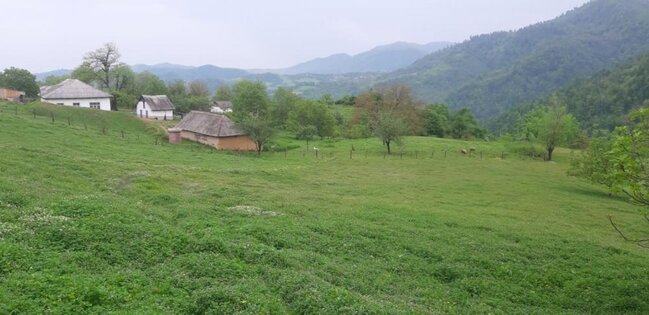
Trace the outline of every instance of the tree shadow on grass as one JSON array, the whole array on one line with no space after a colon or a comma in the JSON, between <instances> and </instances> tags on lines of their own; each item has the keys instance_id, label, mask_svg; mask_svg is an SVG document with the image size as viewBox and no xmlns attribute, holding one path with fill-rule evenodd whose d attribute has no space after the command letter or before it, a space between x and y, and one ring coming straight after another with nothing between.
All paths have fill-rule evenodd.
<instances>
[{"instance_id":1,"label":"tree shadow on grass","mask_svg":"<svg viewBox=\"0 0 649 315\"><path fill-rule=\"evenodd\" d=\"M622 194L616 193L611 193L607 191L599 189L595 189L583 187L573 186L563 186L558 188L562 191L581 195L596 199L600 199L613 200L624 202L628 202L628 197Z\"/></svg>"}]
</instances>

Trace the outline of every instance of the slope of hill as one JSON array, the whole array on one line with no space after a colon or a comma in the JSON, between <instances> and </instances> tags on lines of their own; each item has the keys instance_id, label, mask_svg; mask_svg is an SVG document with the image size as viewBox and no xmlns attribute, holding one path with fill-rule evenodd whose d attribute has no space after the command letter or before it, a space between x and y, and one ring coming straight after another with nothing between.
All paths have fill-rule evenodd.
<instances>
[{"instance_id":1,"label":"slope of hill","mask_svg":"<svg viewBox=\"0 0 649 315\"><path fill-rule=\"evenodd\" d=\"M268 314L322 313L455 314L494 313L517 314L645 314L649 312L649 252L622 240L605 218L612 213L619 224L634 233L645 227L635 207L620 197L609 197L605 189L564 176L570 151L560 150L557 163L537 162L508 156L505 160L489 155L483 159L459 155L458 148L471 146L501 156L502 144L413 137L406 139L404 150L420 150L418 155L384 157L381 142L375 139L318 142L319 159L299 148L284 154L251 155L220 152L186 141L179 145L157 145L146 123L129 114L37 104L9 105L0 102L0 239L0 314L77 313ZM353 144L357 151L352 159L347 157ZM422 152L424 148L438 152L435 156Z\"/></svg>"},{"instance_id":2,"label":"slope of hill","mask_svg":"<svg viewBox=\"0 0 649 315\"><path fill-rule=\"evenodd\" d=\"M632 110L641 106L649 106L649 52L612 69L600 72L590 78L577 81L549 95L544 96L512 109L489 123L491 129L496 130L507 131L517 119L536 106L547 103L548 97L556 97L559 102L566 105L568 109L578 120L583 128L589 131L601 129L611 130L626 123L626 115Z\"/></svg>"},{"instance_id":3,"label":"slope of hill","mask_svg":"<svg viewBox=\"0 0 649 315\"><path fill-rule=\"evenodd\" d=\"M402 42L399 42L376 47L368 51L352 56L345 54L337 54L322 58L319 58L302 63L286 69L276 70L269 71L284 74L301 74L305 73L314 74L334 74L357 73L380 72L390 72L407 66L419 59L433 52L449 47L453 43L445 42L434 42L422 45L418 44Z\"/></svg>"},{"instance_id":4,"label":"slope of hill","mask_svg":"<svg viewBox=\"0 0 649 315\"><path fill-rule=\"evenodd\" d=\"M588 76L649 50L649 0L594 0L551 21L541 23L513 32L502 32L474 37L465 42L425 57L406 68L383 78L384 83L404 83L412 86L416 94L428 101L446 101L454 108L465 107L471 108L479 118L484 119L496 116L513 106L557 89L579 78Z\"/></svg>"}]
</instances>

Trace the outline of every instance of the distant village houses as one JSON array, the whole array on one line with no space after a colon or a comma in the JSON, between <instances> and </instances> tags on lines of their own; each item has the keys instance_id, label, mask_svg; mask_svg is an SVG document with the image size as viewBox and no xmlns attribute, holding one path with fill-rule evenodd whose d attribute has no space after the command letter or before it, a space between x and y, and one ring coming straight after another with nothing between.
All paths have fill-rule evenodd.
<instances>
[{"instance_id":1,"label":"distant village houses","mask_svg":"<svg viewBox=\"0 0 649 315\"><path fill-rule=\"evenodd\" d=\"M112 96L109 94L93 87L79 80L73 79L67 79L56 85L41 87L40 91L41 101L53 104L86 108L92 108L107 111L111 111L111 102Z\"/></svg>"},{"instance_id":2,"label":"distant village houses","mask_svg":"<svg viewBox=\"0 0 649 315\"><path fill-rule=\"evenodd\" d=\"M241 151L254 151L256 148L255 142L250 139L245 133L237 129L233 121L223 114L210 113L206 112L190 111L175 128L180 129L182 138L208 145L220 150Z\"/></svg>"},{"instance_id":3,"label":"distant village houses","mask_svg":"<svg viewBox=\"0 0 649 315\"><path fill-rule=\"evenodd\" d=\"M175 108L173 104L166 95L142 95L136 105L136 115L141 118L145 119L166 120L173 120L173 112Z\"/></svg>"},{"instance_id":4,"label":"distant village houses","mask_svg":"<svg viewBox=\"0 0 649 315\"><path fill-rule=\"evenodd\" d=\"M219 114L232 112L232 102L228 101L215 101L212 106L210 110L213 113L219 113Z\"/></svg>"},{"instance_id":5,"label":"distant village houses","mask_svg":"<svg viewBox=\"0 0 649 315\"><path fill-rule=\"evenodd\" d=\"M0 88L0 100L4 100L16 102L23 102L26 94L24 91L20 91L4 88Z\"/></svg>"}]
</instances>

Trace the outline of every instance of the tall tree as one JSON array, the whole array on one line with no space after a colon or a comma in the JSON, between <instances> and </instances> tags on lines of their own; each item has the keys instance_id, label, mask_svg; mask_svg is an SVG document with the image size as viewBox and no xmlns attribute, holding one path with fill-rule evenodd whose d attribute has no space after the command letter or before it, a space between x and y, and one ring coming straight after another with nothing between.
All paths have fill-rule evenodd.
<instances>
[{"instance_id":1,"label":"tall tree","mask_svg":"<svg viewBox=\"0 0 649 315\"><path fill-rule=\"evenodd\" d=\"M198 80L194 80L190 82L189 83L188 88L188 92L190 96L199 97L207 97L209 94L209 90L207 85L204 81Z\"/></svg>"},{"instance_id":2,"label":"tall tree","mask_svg":"<svg viewBox=\"0 0 649 315\"><path fill-rule=\"evenodd\" d=\"M274 125L280 128L286 128L289 115L292 111L294 111L297 105L300 101L300 97L290 90L282 87L281 87L274 91L272 101L270 104L270 112L272 119Z\"/></svg>"},{"instance_id":3,"label":"tall tree","mask_svg":"<svg viewBox=\"0 0 649 315\"><path fill-rule=\"evenodd\" d=\"M370 128L372 128L374 123L378 120L381 113L387 112L403 121L408 134L420 134L422 130L422 125L419 108L423 108L423 103L415 98L408 87L399 85L395 85L386 88L374 89L361 94L356 99L354 118L354 122L358 123L364 115L370 121Z\"/></svg>"},{"instance_id":4,"label":"tall tree","mask_svg":"<svg viewBox=\"0 0 649 315\"><path fill-rule=\"evenodd\" d=\"M230 86L226 84L223 84L218 87L213 98L214 101L232 101L233 95L233 94L232 90Z\"/></svg>"},{"instance_id":5,"label":"tall tree","mask_svg":"<svg viewBox=\"0 0 649 315\"><path fill-rule=\"evenodd\" d=\"M287 123L288 127L298 135L303 132L306 127L311 126L315 128L315 134L322 138L333 136L335 123L334 117L327 105L319 101L303 100L296 104L295 108L289 113Z\"/></svg>"},{"instance_id":6,"label":"tall tree","mask_svg":"<svg viewBox=\"0 0 649 315\"><path fill-rule=\"evenodd\" d=\"M134 89L136 95L165 95L169 93L168 88L164 81L154 74L148 71L144 71L135 75L135 85Z\"/></svg>"},{"instance_id":7,"label":"tall tree","mask_svg":"<svg viewBox=\"0 0 649 315\"><path fill-rule=\"evenodd\" d=\"M36 80L35 76L28 71L28 70L13 67L6 69L0 73L0 87L3 87L16 90L24 91L27 97L34 97L38 96L40 90Z\"/></svg>"},{"instance_id":8,"label":"tall tree","mask_svg":"<svg viewBox=\"0 0 649 315\"><path fill-rule=\"evenodd\" d=\"M113 43L106 43L101 47L93 51L87 53L84 57L81 67L90 70L89 73L93 74L94 78L100 82L101 82L102 86L110 90L120 90L113 85L115 80L119 81L120 79L116 78L117 73L114 70L116 66L120 65L119 60L121 56L116 45Z\"/></svg>"},{"instance_id":9,"label":"tall tree","mask_svg":"<svg viewBox=\"0 0 649 315\"><path fill-rule=\"evenodd\" d=\"M458 139L467 139L480 138L484 137L484 132L479 126L470 110L466 108L464 108L455 112L450 115L450 119L449 126L447 131L453 138Z\"/></svg>"},{"instance_id":10,"label":"tall tree","mask_svg":"<svg viewBox=\"0 0 649 315\"><path fill-rule=\"evenodd\" d=\"M386 147L388 154L391 154L391 144L394 143L401 144L401 138L407 131L407 127L402 119L393 113L387 112L380 112L373 124L373 132L383 143Z\"/></svg>"},{"instance_id":11,"label":"tall tree","mask_svg":"<svg viewBox=\"0 0 649 315\"><path fill-rule=\"evenodd\" d=\"M572 115L567 112L565 106L560 106L556 100L552 100L550 106L546 109L545 113L536 119L529 121L529 129L535 133L537 140L545 145L548 161L552 160L554 150L557 146L570 144L572 140L576 137L579 130L577 121Z\"/></svg>"},{"instance_id":12,"label":"tall tree","mask_svg":"<svg viewBox=\"0 0 649 315\"><path fill-rule=\"evenodd\" d=\"M265 119L268 112L269 102L266 86L262 81L254 81L243 80L237 82L233 87L233 97L232 101L233 105L233 113L236 118L245 118L251 115Z\"/></svg>"},{"instance_id":13,"label":"tall tree","mask_svg":"<svg viewBox=\"0 0 649 315\"><path fill-rule=\"evenodd\" d=\"M432 136L436 136L441 138L445 137L449 128L449 117L450 115L448 107L446 104L432 104L425 107L423 112L422 119L424 122L424 128L427 135Z\"/></svg>"}]
</instances>

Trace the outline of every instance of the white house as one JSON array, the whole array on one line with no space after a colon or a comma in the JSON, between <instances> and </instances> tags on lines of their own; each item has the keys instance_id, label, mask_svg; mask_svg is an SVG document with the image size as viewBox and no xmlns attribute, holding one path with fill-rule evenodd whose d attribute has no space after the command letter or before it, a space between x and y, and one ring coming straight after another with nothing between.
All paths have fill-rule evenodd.
<instances>
[{"instance_id":1,"label":"white house","mask_svg":"<svg viewBox=\"0 0 649 315\"><path fill-rule=\"evenodd\" d=\"M225 113L232 112L232 102L228 101L215 101L212 106L210 110L213 113L218 113L220 114Z\"/></svg>"},{"instance_id":2,"label":"white house","mask_svg":"<svg viewBox=\"0 0 649 315\"><path fill-rule=\"evenodd\" d=\"M160 120L173 120L173 111L175 108L171 102L166 95L157 95L153 96L149 95L142 95L139 100L136 106L136 115L141 118L144 118Z\"/></svg>"},{"instance_id":3,"label":"white house","mask_svg":"<svg viewBox=\"0 0 649 315\"><path fill-rule=\"evenodd\" d=\"M98 109L107 111L111 111L111 95L95 88L81 81L74 79L67 79L57 85L41 87L40 91L41 101L60 105Z\"/></svg>"}]
</instances>

